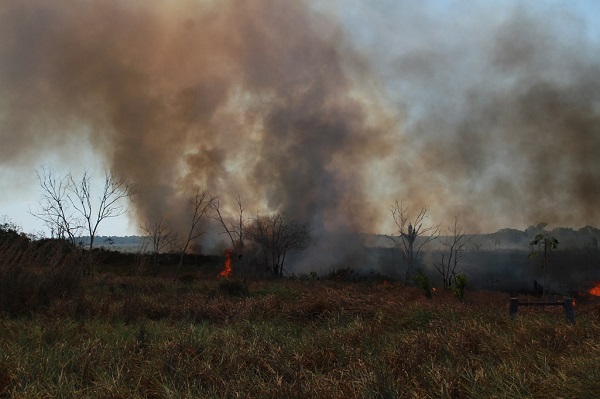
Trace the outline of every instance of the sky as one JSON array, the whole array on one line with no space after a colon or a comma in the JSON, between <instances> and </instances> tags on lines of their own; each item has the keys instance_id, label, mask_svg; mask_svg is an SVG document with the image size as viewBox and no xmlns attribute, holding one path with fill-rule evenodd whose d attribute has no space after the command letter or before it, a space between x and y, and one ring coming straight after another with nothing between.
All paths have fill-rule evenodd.
<instances>
[{"instance_id":1,"label":"sky","mask_svg":"<svg viewBox=\"0 0 600 399\"><path fill-rule=\"evenodd\" d=\"M141 188L127 216L102 224L99 235L136 235L144 222L164 219L176 226L185 226L187 200L198 186L218 196L225 212L234 213L235 195L239 194L249 215L279 211L310 222L317 231L354 231L386 234L394 231L390 211L395 199L410 204L412 213L428 206L431 223L449 224L457 214L470 232L490 232L509 227L522 229L541 222L576 228L600 223L600 123L600 3L593 1L364 1L350 0L279 2L263 0L247 1L84 1L7 0L0 7L0 215L6 215L29 233L46 229L27 212L40 199L36 170L45 165L77 174L88 168L100 182L105 168L126 176Z\"/></svg>"}]
</instances>

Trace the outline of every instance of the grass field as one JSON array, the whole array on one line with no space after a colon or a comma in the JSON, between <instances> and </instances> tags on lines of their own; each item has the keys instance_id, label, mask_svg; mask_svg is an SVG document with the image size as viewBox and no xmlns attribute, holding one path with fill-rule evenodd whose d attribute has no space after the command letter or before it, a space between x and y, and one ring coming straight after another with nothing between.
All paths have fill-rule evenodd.
<instances>
[{"instance_id":1,"label":"grass field","mask_svg":"<svg viewBox=\"0 0 600 399\"><path fill-rule=\"evenodd\" d=\"M449 292L439 291L429 300L420 289L382 280L358 282L304 279L238 281L218 279L216 269L175 284L170 277L139 274L139 266L129 268L139 275L118 274L99 269L93 276L82 278L77 268L92 260L80 252L50 243L24 243L17 241L0 247L0 395L4 398L595 398L600 397L600 304L592 300L576 305L576 325L566 324L562 308L522 308L514 321L508 315L508 293L467 291L462 303Z\"/></svg>"},{"instance_id":2,"label":"grass field","mask_svg":"<svg viewBox=\"0 0 600 399\"><path fill-rule=\"evenodd\" d=\"M29 315L0 319L0 396L9 398L56 398L60 397L119 398L129 397L150 398L288 398L596 398L600 390L600 306L588 304L576 308L577 325L567 325L560 310L522 310L516 320L508 318L508 295L497 293L470 293L462 304L447 292L427 300L418 289L387 283L360 283L277 281L250 283L245 295L215 280L182 285L155 278L129 277L95 278L85 282L86 289L73 298L55 301L47 308Z\"/></svg>"}]
</instances>

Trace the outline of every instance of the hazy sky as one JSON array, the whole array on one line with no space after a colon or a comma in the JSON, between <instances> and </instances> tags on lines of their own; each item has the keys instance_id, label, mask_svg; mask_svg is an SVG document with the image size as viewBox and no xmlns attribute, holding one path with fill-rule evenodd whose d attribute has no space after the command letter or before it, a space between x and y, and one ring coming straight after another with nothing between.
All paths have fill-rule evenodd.
<instances>
[{"instance_id":1,"label":"hazy sky","mask_svg":"<svg viewBox=\"0 0 600 399\"><path fill-rule=\"evenodd\" d=\"M39 198L35 169L46 163L76 173L88 167L101 179L103 167L128 175L144 192L131 208L130 217L108 223L99 234L132 235L142 221L163 217L177 224L185 197L196 184L220 196L226 207L239 193L251 213L282 210L317 225L318 229L391 233L390 208L394 200L411 201L412 207L429 206L432 221L448 224L457 213L472 232L488 232L507 227L523 228L540 222L575 227L600 224L600 30L600 3L596 1L378 1L340 0L323 2L233 1L88 1L7 0L0 7L0 211L29 231L43 229L26 211Z\"/></svg>"}]
</instances>

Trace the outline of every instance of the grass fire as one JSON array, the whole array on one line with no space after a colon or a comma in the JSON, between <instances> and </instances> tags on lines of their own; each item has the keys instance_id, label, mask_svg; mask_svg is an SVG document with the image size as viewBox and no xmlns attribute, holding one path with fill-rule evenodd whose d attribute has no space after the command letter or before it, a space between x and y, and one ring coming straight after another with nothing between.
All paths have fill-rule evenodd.
<instances>
[{"instance_id":1,"label":"grass fire","mask_svg":"<svg viewBox=\"0 0 600 399\"><path fill-rule=\"evenodd\" d=\"M600 1L548 1L170 0L1 0L0 5L0 398L600 398L600 65Z\"/></svg>"},{"instance_id":2,"label":"grass fire","mask_svg":"<svg viewBox=\"0 0 600 399\"><path fill-rule=\"evenodd\" d=\"M597 283L593 288L589 289L588 293L594 296L600 297L600 283Z\"/></svg>"},{"instance_id":3,"label":"grass fire","mask_svg":"<svg viewBox=\"0 0 600 399\"><path fill-rule=\"evenodd\" d=\"M231 256L232 252L231 250L227 250L225 253L225 259L224 270L222 270L219 274L220 277L227 278L231 277L233 273L232 264L231 266L232 260Z\"/></svg>"}]
</instances>

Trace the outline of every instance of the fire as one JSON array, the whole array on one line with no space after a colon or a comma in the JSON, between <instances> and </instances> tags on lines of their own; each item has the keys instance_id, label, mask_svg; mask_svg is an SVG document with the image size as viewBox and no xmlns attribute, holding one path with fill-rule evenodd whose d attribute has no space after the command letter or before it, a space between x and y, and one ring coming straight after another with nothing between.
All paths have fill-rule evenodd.
<instances>
[{"instance_id":1,"label":"fire","mask_svg":"<svg viewBox=\"0 0 600 399\"><path fill-rule=\"evenodd\" d=\"M231 250L227 250L225 253L225 266L224 270L219 273L220 278L221 277L228 278L232 275L233 271L231 264L232 261L231 256Z\"/></svg>"},{"instance_id":2,"label":"fire","mask_svg":"<svg viewBox=\"0 0 600 399\"><path fill-rule=\"evenodd\" d=\"M600 296L600 282L598 282L594 287L589 290L588 291L589 294L596 296Z\"/></svg>"}]
</instances>

